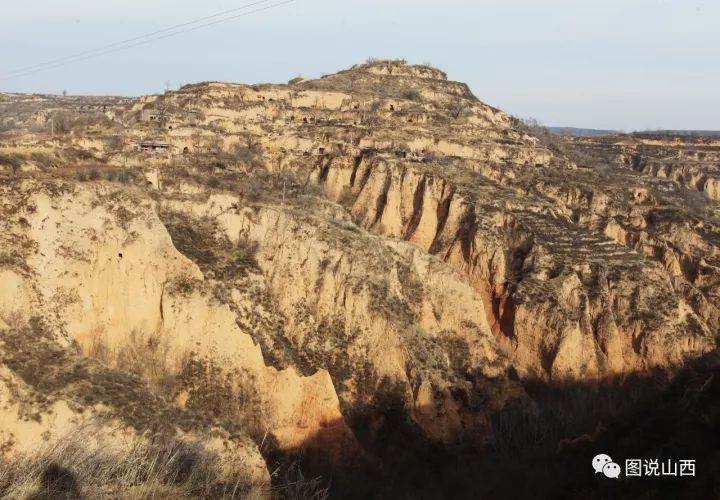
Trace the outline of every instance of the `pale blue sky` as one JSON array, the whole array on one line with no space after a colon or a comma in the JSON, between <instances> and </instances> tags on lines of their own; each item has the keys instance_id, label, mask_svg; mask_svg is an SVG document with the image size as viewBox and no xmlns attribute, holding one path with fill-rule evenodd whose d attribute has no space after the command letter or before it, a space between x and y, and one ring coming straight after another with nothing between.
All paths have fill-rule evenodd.
<instances>
[{"instance_id":1,"label":"pale blue sky","mask_svg":"<svg viewBox=\"0 0 720 500\"><path fill-rule=\"evenodd\" d=\"M407 59L414 64L429 61L449 73L450 79L467 82L479 99L513 114L536 117L548 125L608 128L720 129L720 0L416 0L296 0L288 5L139 47L39 73L0 82L0 91L56 93L137 95L162 92L167 79L174 84L213 80L248 83L284 82L298 75L317 77L363 61L369 56ZM243 5L258 0L128 0L111 2L92 0L35 0L31 2L4 2L0 24L0 74L102 46Z\"/></svg>"}]
</instances>

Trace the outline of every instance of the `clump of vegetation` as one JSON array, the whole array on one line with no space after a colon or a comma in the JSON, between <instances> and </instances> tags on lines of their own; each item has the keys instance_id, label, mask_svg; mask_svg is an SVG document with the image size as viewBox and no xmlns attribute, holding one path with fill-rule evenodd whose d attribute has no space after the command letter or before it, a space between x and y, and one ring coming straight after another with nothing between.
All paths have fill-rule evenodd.
<instances>
[{"instance_id":1,"label":"clump of vegetation","mask_svg":"<svg viewBox=\"0 0 720 500\"><path fill-rule=\"evenodd\" d=\"M338 203L347 209L350 209L353 205L355 201L355 196L352 192L351 187L345 186L342 190L338 199Z\"/></svg>"},{"instance_id":2,"label":"clump of vegetation","mask_svg":"<svg viewBox=\"0 0 720 500\"><path fill-rule=\"evenodd\" d=\"M118 351L114 361L119 369L139 376L148 381L155 391L170 400L174 395L175 385L175 366L171 364L170 353L171 347L168 338L159 332L154 332L146 336L140 334L133 330L124 344ZM94 342L93 350L90 354L107 362L111 362L109 349L101 342ZM181 365L186 361L182 360Z\"/></svg>"},{"instance_id":3,"label":"clump of vegetation","mask_svg":"<svg viewBox=\"0 0 720 500\"><path fill-rule=\"evenodd\" d=\"M263 396L257 391L256 376L246 370L224 370L210 360L205 360L192 357L185 364L182 371L178 377L178 387L188 394L186 405L188 410L202 412L222 421L227 421L239 426L249 435L259 439L267 432L262 420L267 413Z\"/></svg>"},{"instance_id":4,"label":"clump of vegetation","mask_svg":"<svg viewBox=\"0 0 720 500\"><path fill-rule=\"evenodd\" d=\"M106 180L112 182L116 181L125 184L130 183L132 179L131 175L127 171L121 170L105 170L105 176Z\"/></svg>"},{"instance_id":5,"label":"clump of vegetation","mask_svg":"<svg viewBox=\"0 0 720 500\"><path fill-rule=\"evenodd\" d=\"M95 437L102 428L97 424L81 427L52 446L48 445L35 452L19 456L11 460L0 459L0 499L31 498L35 500L114 498L128 500L142 500L150 498L171 498L181 500L199 498L257 500L268 498L263 485L255 485L239 471L227 477L223 474L217 456L199 444L177 439L140 440L126 452L117 451L111 446L91 445L89 438Z\"/></svg>"},{"instance_id":6,"label":"clump of vegetation","mask_svg":"<svg viewBox=\"0 0 720 500\"><path fill-rule=\"evenodd\" d=\"M48 170L54 166L55 162L50 155L37 152L30 153L30 160L34 162L40 170L44 172Z\"/></svg>"},{"instance_id":7,"label":"clump of vegetation","mask_svg":"<svg viewBox=\"0 0 720 500\"><path fill-rule=\"evenodd\" d=\"M259 269L256 257L259 249L259 244L246 238L240 238L235 244L218 231L217 222L207 217L199 220L192 220L183 214L174 212L161 211L159 215L168 230L177 249L197 264L206 276L211 278L216 276L225 280L230 280L247 276L250 271Z\"/></svg>"},{"instance_id":8,"label":"clump of vegetation","mask_svg":"<svg viewBox=\"0 0 720 500\"><path fill-rule=\"evenodd\" d=\"M88 114L77 114L67 111L59 111L53 114L54 129L55 133L64 134L91 130L92 129L106 129L111 127L113 123L104 113Z\"/></svg>"},{"instance_id":9,"label":"clump of vegetation","mask_svg":"<svg viewBox=\"0 0 720 500\"><path fill-rule=\"evenodd\" d=\"M378 58L374 57L368 57L366 60L366 65L384 64L407 65L407 60L403 58L392 59L382 60Z\"/></svg>"},{"instance_id":10,"label":"clump of vegetation","mask_svg":"<svg viewBox=\"0 0 720 500\"><path fill-rule=\"evenodd\" d=\"M79 163L86 162L91 160L98 161L96 157L89 151L83 149L71 148L62 149L62 154L65 159L68 163Z\"/></svg>"},{"instance_id":11,"label":"clump of vegetation","mask_svg":"<svg viewBox=\"0 0 720 500\"><path fill-rule=\"evenodd\" d=\"M592 431L600 421L607 422L636 405L655 389L659 387L659 380L639 380L623 385L608 383L598 388L594 388L577 384L570 384L550 386L542 382L525 382L530 398L518 400L493 415L494 449L501 457L510 458L525 457L545 453L554 453L562 439L573 438Z\"/></svg>"},{"instance_id":12,"label":"clump of vegetation","mask_svg":"<svg viewBox=\"0 0 720 500\"><path fill-rule=\"evenodd\" d=\"M16 155L11 156L2 154L0 154L0 166L5 167L9 167L14 174L21 169L22 165L22 159Z\"/></svg>"},{"instance_id":13,"label":"clump of vegetation","mask_svg":"<svg viewBox=\"0 0 720 500\"><path fill-rule=\"evenodd\" d=\"M323 488L321 478L307 478L303 473L297 461L289 466L284 474L276 482L277 486L273 490L282 500L327 500L329 497L329 488Z\"/></svg>"},{"instance_id":14,"label":"clump of vegetation","mask_svg":"<svg viewBox=\"0 0 720 500\"><path fill-rule=\"evenodd\" d=\"M261 168L265 168L265 163L262 154L262 149L256 138L251 134L246 134L241 142L236 145L233 151L233 156L235 160L245 165L248 169L250 171Z\"/></svg>"},{"instance_id":15,"label":"clump of vegetation","mask_svg":"<svg viewBox=\"0 0 720 500\"><path fill-rule=\"evenodd\" d=\"M101 174L99 170L95 168L87 170L76 170L76 179L81 182L90 181L96 181L101 178Z\"/></svg>"},{"instance_id":16,"label":"clump of vegetation","mask_svg":"<svg viewBox=\"0 0 720 500\"><path fill-rule=\"evenodd\" d=\"M515 128L519 131L538 138L548 149L561 156L568 156L568 150L561 136L554 134L538 120L534 118L520 118L511 116L511 122Z\"/></svg>"},{"instance_id":17,"label":"clump of vegetation","mask_svg":"<svg viewBox=\"0 0 720 500\"><path fill-rule=\"evenodd\" d=\"M424 296L424 285L418 278L411 266L403 262L399 262L397 265L398 278L402 286L403 293L406 299L410 304L417 305L421 304Z\"/></svg>"},{"instance_id":18,"label":"clump of vegetation","mask_svg":"<svg viewBox=\"0 0 720 500\"><path fill-rule=\"evenodd\" d=\"M404 99L415 101L419 101L423 98L422 97L420 92L416 90L405 90L400 96Z\"/></svg>"},{"instance_id":19,"label":"clump of vegetation","mask_svg":"<svg viewBox=\"0 0 720 500\"><path fill-rule=\"evenodd\" d=\"M92 181L96 181L105 178L105 180L112 182L119 182L123 184L136 184L138 180L138 176L137 172L133 171L113 169L105 169L101 170L97 168L93 168L91 169L82 169L76 171L76 179L81 182Z\"/></svg>"},{"instance_id":20,"label":"clump of vegetation","mask_svg":"<svg viewBox=\"0 0 720 500\"><path fill-rule=\"evenodd\" d=\"M107 146L110 151L120 151L123 146L123 141L121 135L113 135L107 139Z\"/></svg>"},{"instance_id":21,"label":"clump of vegetation","mask_svg":"<svg viewBox=\"0 0 720 500\"><path fill-rule=\"evenodd\" d=\"M263 412L249 374L223 372L211 363L194 360L186 362L176 389L188 392L187 409L178 408L152 392L138 376L107 368L97 360L81 356L78 346L67 349L59 346L40 319L32 318L28 325L0 332L0 361L25 383L30 409L23 409L23 419L41 422L56 400L65 400L73 408L103 405L109 408L108 421L120 420L136 429L143 438L120 449L103 442L104 417L90 422L45 447L6 459L0 456L0 499L28 498L49 500L59 498L87 499L120 498L131 500L153 498L194 499L252 499L269 498L266 485L252 485L242 469L228 470L226 463L220 464L218 456L202 445L204 433L217 429L229 431L231 436L260 428ZM319 479L308 479L298 471L293 475L275 478L275 498L320 500L326 498ZM194 435L190 440L178 437L177 428Z\"/></svg>"},{"instance_id":22,"label":"clump of vegetation","mask_svg":"<svg viewBox=\"0 0 720 500\"><path fill-rule=\"evenodd\" d=\"M18 129L16 122L12 119L7 119L9 120L0 122L0 133L13 131Z\"/></svg>"},{"instance_id":23,"label":"clump of vegetation","mask_svg":"<svg viewBox=\"0 0 720 500\"><path fill-rule=\"evenodd\" d=\"M199 134L193 135L194 149L193 162L196 167L202 170L216 169L223 170L243 170L249 173L266 168L262 147L256 137L248 133L241 136L241 141L234 145L230 152L223 148L221 136L216 134L223 133L216 125L213 130L217 133L208 139L204 139Z\"/></svg>"}]
</instances>

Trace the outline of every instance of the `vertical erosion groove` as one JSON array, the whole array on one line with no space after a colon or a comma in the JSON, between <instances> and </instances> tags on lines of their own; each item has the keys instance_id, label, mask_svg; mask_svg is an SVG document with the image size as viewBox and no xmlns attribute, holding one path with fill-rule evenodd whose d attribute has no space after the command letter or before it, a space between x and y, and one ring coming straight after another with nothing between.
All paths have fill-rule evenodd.
<instances>
[{"instance_id":1,"label":"vertical erosion groove","mask_svg":"<svg viewBox=\"0 0 720 500\"><path fill-rule=\"evenodd\" d=\"M436 254L442 250L440 238L445 227L449 214L450 206L453 199L455 191L454 187L448 186L446 185L443 190L443 193L448 192L447 196L442 201L438 206L437 211L437 218L438 224L435 238L429 249L429 253Z\"/></svg>"},{"instance_id":2,"label":"vertical erosion groove","mask_svg":"<svg viewBox=\"0 0 720 500\"><path fill-rule=\"evenodd\" d=\"M413 209L411 218L407 226L404 237L407 241L412 238L418 228L422 215L427 179L424 175L418 182L415 191L413 199Z\"/></svg>"}]
</instances>

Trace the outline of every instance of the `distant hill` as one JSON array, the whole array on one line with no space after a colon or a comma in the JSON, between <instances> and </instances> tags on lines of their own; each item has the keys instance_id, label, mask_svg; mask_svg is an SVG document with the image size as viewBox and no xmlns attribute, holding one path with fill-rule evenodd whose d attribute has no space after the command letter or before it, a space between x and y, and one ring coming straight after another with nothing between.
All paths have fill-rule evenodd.
<instances>
[{"instance_id":1,"label":"distant hill","mask_svg":"<svg viewBox=\"0 0 720 500\"><path fill-rule=\"evenodd\" d=\"M632 135L639 136L656 136L660 135L677 136L692 136L715 137L720 136L720 131L702 130L648 130L646 131L639 131L631 132ZM622 132L614 130L607 130L569 127L547 127L553 134L577 136L600 136L621 134Z\"/></svg>"},{"instance_id":2,"label":"distant hill","mask_svg":"<svg viewBox=\"0 0 720 500\"><path fill-rule=\"evenodd\" d=\"M588 129L584 128L564 127L547 127L552 133L561 135L584 136L592 136L615 135L620 133L619 131L611 130Z\"/></svg>"},{"instance_id":3,"label":"distant hill","mask_svg":"<svg viewBox=\"0 0 720 500\"><path fill-rule=\"evenodd\" d=\"M643 131L633 132L633 135L641 136L644 135L655 135L688 136L692 136L715 137L720 136L720 131L700 130L658 130L656 131Z\"/></svg>"}]
</instances>

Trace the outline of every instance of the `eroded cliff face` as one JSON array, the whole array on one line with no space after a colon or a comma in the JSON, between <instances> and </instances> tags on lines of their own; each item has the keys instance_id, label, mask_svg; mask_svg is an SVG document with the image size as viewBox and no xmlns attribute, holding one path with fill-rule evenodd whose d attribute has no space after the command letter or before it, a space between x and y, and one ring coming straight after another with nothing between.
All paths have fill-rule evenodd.
<instances>
[{"instance_id":1,"label":"eroded cliff face","mask_svg":"<svg viewBox=\"0 0 720 500\"><path fill-rule=\"evenodd\" d=\"M580 225L601 232L648 259L659 263L670 277L674 289L716 335L718 328L717 278L718 206L711 193L681 175L669 175L675 169L692 169L708 179L714 174L713 160L717 145L712 139L660 137L655 142L641 135L637 138L629 137L568 141L567 148L570 153L586 157L589 149L598 157L607 157L607 163L602 168L586 169L575 173L572 185L547 179L537 189L554 200ZM643 167L650 163L663 168L650 171Z\"/></svg>"},{"instance_id":2,"label":"eroded cliff face","mask_svg":"<svg viewBox=\"0 0 720 500\"><path fill-rule=\"evenodd\" d=\"M646 139L552 140L475 98L467 86L432 68L385 61L358 66L317 80L294 80L287 85L196 84L164 95L140 98L132 109L139 121L147 110L162 114L160 127L178 152L169 163L163 156L105 150L107 164L135 173L120 182L114 168L90 176L86 166L66 165L76 179L35 171L41 163L27 161L0 189L4 218L0 223L0 396L9 402L1 413L7 450L27 448L26 436L46 430L55 436L84 423L84 415L109 417L130 435L161 419L178 434L197 438L201 428L218 433L212 446L242 456L251 477L268 476L250 436L285 452L315 451L334 458L350 455L382 460L414 454L415 438L428 441L498 452L507 436L545 418L535 387L597 388L660 368L672 369L715 348L720 320L717 199L713 193L714 144L671 146ZM97 138L73 137L73 147L103 149ZM129 120L128 135L140 138L150 125ZM121 386L134 396L117 402L115 378L124 373ZM21 340L26 335L41 361L32 363ZM554 449L567 426L542 438ZM149 401L160 409L148 415L136 408ZM48 403L31 402L37 395L52 395ZM127 158L142 170L124 169ZM387 441L386 455L373 446ZM71 154L65 144L57 162ZM414 442L396 444L391 435Z\"/></svg>"},{"instance_id":3,"label":"eroded cliff face","mask_svg":"<svg viewBox=\"0 0 720 500\"><path fill-rule=\"evenodd\" d=\"M174 456L163 452L161 448L199 460L204 456L213 466L213 474L204 479L236 485L240 492L253 490L256 495L266 498L270 484L270 476L265 463L252 439L211 415L181 409L160 397L138 376L109 368L98 360L86 357L78 348L61 345L40 316L36 316L26 325L16 315L0 331L0 459L3 465L3 494L25 498L42 486L43 469L49 466L61 471L68 466L86 482L82 493L91 496L98 493L116 496L142 494L143 488L160 488L153 480L172 471ZM141 474L127 462L138 465L147 457ZM181 480L173 483L178 494L182 488ZM169 493L173 486L165 486Z\"/></svg>"},{"instance_id":4,"label":"eroded cliff face","mask_svg":"<svg viewBox=\"0 0 720 500\"><path fill-rule=\"evenodd\" d=\"M553 205L521 198L514 190L505 189L472 172L448 168L440 171L392 160L360 157L357 162L330 161L318 170L317 180L323 183L327 195L338 199L349 190L352 194L351 210L367 229L395 238L407 240L438 256L468 277L482 302L488 325L521 374L541 377L583 379L682 363L685 356L702 354L714 346L713 332L674 291L671 278L657 265L601 234L593 233L559 216Z\"/></svg>"},{"instance_id":5,"label":"eroded cliff face","mask_svg":"<svg viewBox=\"0 0 720 500\"><path fill-rule=\"evenodd\" d=\"M25 323L32 317L40 317L62 345L69 346L76 342L86 354L104 359L110 367L121 367L147 376L181 378L189 360L210 364L235 377L254 399L251 420L274 432L283 447L291 447L303 442L306 436L325 429L341 442L352 439L343 423L338 400L328 373L323 370L302 377L292 367L279 371L265 364L259 346L236 324L235 315L226 304L218 303L203 287L203 276L198 267L177 251L146 194L136 190L118 190L103 184L74 185L61 181L30 181L3 187L3 201L14 208L14 215L3 220L3 247L10 250L17 266L3 271L3 295L0 310L6 322ZM183 404L193 406L193 397L201 397L202 387L180 385L175 391Z\"/></svg>"},{"instance_id":6,"label":"eroded cliff face","mask_svg":"<svg viewBox=\"0 0 720 500\"><path fill-rule=\"evenodd\" d=\"M715 252L713 243L693 229L682 234L678 227L646 229L652 212L642 208L656 204L658 183L648 186L640 178L632 181L577 167L557 146L544 144L503 113L475 99L466 86L420 67L383 63L360 66L317 80L296 81L287 86L198 85L158 98L164 102L201 109L207 122L235 126L225 145L247 133L263 146L266 168L280 176L291 172L299 181L321 185L327 197L348 207L362 227L377 234L414 244L443 260L469 279L482 304L488 326L521 375L547 379L587 379L680 364L686 356L697 356L713 348L718 316L712 288L716 274L707 257ZM627 147L614 145L612 155L621 157Z\"/></svg>"},{"instance_id":7,"label":"eroded cliff face","mask_svg":"<svg viewBox=\"0 0 720 500\"><path fill-rule=\"evenodd\" d=\"M506 377L509 365L492 334L482 302L467 279L414 245L374 236L358 228L339 206L316 200L317 206L283 206L243 207L239 198L213 196L203 205L169 199L164 209L184 213L186 217L212 217L232 242L257 242L259 246L258 262L274 298L276 310L285 319L282 328L262 331L257 339L270 359L288 359L309 371L325 367L332 376L348 416L359 405L369 403L383 383L397 387L415 419L431 437L450 443L472 432L480 441L490 436L488 413L523 391Z\"/></svg>"},{"instance_id":8,"label":"eroded cliff face","mask_svg":"<svg viewBox=\"0 0 720 500\"><path fill-rule=\"evenodd\" d=\"M314 198L315 207L282 206L244 206L240 198L229 194L209 196L202 202L168 192L158 204L137 188L119 188L107 183L75 184L57 180L33 180L8 187L4 198L16 208L14 216L6 220L7 249L14 249L19 271L4 269L3 319L21 324L40 316L62 347L77 345L86 355L104 360L109 367L133 371L160 387L181 406L195 411L217 383L251 407L253 415L235 416L245 423L273 433L282 449L300 448L311 442L343 455L356 446L345 419L359 406L370 404L381 386L392 386L416 421L433 438L450 443L472 434L480 444L491 437L489 412L503 407L507 400L523 395L520 386L508 379L509 363L492 333L482 301L467 278L414 245L372 235L357 227L341 207ZM201 237L258 246L257 267L211 267L209 280L195 263L177 251L156 209L176 239L199 220L213 220L215 229ZM191 254L204 267L200 241ZM200 365L203 375L192 373ZM310 215L316 208L322 216Z\"/></svg>"},{"instance_id":9,"label":"eroded cliff face","mask_svg":"<svg viewBox=\"0 0 720 500\"><path fill-rule=\"evenodd\" d=\"M717 167L717 163L720 158L720 141L707 138L697 138L691 137L683 138L670 136L653 138L641 136L634 144L628 145L620 159L625 165L636 171L649 176L672 180L683 186L705 193L712 200L720 200L720 172Z\"/></svg>"}]
</instances>

